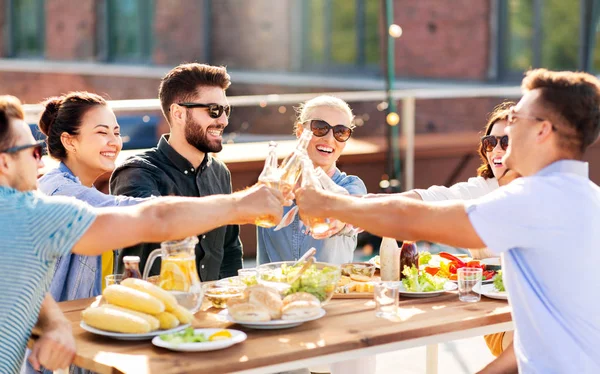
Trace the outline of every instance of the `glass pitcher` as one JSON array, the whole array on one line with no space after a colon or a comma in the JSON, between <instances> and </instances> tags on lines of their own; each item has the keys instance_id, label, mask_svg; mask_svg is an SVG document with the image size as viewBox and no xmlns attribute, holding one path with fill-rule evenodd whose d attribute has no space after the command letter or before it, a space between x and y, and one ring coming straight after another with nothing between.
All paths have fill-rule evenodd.
<instances>
[{"instance_id":1,"label":"glass pitcher","mask_svg":"<svg viewBox=\"0 0 600 374\"><path fill-rule=\"evenodd\" d=\"M172 293L176 298L179 304L190 310L193 314L198 311L202 303L203 293L199 276L197 272L196 265L195 247L198 242L198 238L194 236L182 240L161 242L161 248L151 252L146 263L143 276L144 281L148 279L149 272L153 264L157 257L161 257L161 265L159 286L164 289Z\"/></svg>"}]
</instances>

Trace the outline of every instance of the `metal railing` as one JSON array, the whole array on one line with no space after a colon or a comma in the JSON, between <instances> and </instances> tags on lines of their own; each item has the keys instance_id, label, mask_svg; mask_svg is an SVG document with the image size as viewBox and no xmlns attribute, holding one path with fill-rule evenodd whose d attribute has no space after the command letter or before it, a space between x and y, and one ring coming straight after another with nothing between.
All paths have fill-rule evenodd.
<instances>
[{"instance_id":1,"label":"metal railing","mask_svg":"<svg viewBox=\"0 0 600 374\"><path fill-rule=\"evenodd\" d=\"M416 100L423 99L452 99L494 97L506 99L520 97L521 93L520 87L515 86L457 84L433 88L425 88L398 90L391 91L393 99L401 101L402 115L402 135L406 142L404 169L404 186L406 190L414 189L414 149ZM299 104L312 98L323 94L335 96L349 103L355 102L386 101L386 91L344 91L340 92L306 93L235 96L227 97L230 105L239 107L258 106L265 107L271 105ZM139 99L137 100L119 100L109 101L110 107L116 112L144 112L160 110L160 103L158 99ZM43 107L38 104L29 104L24 106L27 123L37 123Z\"/></svg>"}]
</instances>

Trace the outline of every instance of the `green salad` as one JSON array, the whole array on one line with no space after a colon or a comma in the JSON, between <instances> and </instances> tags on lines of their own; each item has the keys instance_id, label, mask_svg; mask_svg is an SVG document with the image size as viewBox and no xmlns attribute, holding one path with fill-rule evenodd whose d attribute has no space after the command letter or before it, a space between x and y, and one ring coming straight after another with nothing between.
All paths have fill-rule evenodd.
<instances>
[{"instance_id":1,"label":"green salad","mask_svg":"<svg viewBox=\"0 0 600 374\"><path fill-rule=\"evenodd\" d=\"M445 278L434 276L424 271L420 273L418 268L413 264L411 268L405 266L402 272L404 276L402 282L405 289L410 292L429 292L443 290L446 282Z\"/></svg>"},{"instance_id":2,"label":"green salad","mask_svg":"<svg viewBox=\"0 0 600 374\"><path fill-rule=\"evenodd\" d=\"M301 276L298 280L296 280L284 294L287 295L299 292L306 292L311 294L318 298L321 302L325 301L328 297L335 289L341 273L339 268L329 267L324 267L320 269L315 265L311 265ZM274 275L270 276L268 280L282 282L293 279L295 275L301 268L303 263L293 267L286 264L281 265L281 276Z\"/></svg>"},{"instance_id":3,"label":"green salad","mask_svg":"<svg viewBox=\"0 0 600 374\"><path fill-rule=\"evenodd\" d=\"M191 343L201 342L205 342L209 341L207 337L202 333L195 333L192 327L187 328L178 332L168 334L164 334L160 335L161 340L174 344Z\"/></svg>"},{"instance_id":4,"label":"green salad","mask_svg":"<svg viewBox=\"0 0 600 374\"><path fill-rule=\"evenodd\" d=\"M500 292L502 292L506 291L503 283L502 272L503 271L499 270L493 279L493 283L496 290Z\"/></svg>"},{"instance_id":5,"label":"green salad","mask_svg":"<svg viewBox=\"0 0 600 374\"><path fill-rule=\"evenodd\" d=\"M425 265L429 263L431 261L432 257L431 253L427 251L424 251L419 253L419 261L418 259L419 265Z\"/></svg>"}]
</instances>

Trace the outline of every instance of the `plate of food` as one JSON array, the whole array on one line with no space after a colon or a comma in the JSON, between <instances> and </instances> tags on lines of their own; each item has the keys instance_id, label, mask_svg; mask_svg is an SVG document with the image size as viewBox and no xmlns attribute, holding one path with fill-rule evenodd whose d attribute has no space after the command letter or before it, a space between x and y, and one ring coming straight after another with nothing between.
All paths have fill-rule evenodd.
<instances>
[{"instance_id":1,"label":"plate of food","mask_svg":"<svg viewBox=\"0 0 600 374\"><path fill-rule=\"evenodd\" d=\"M129 278L116 285L111 285L105 288L102 297L103 304L90 306L81 312L82 320L79 327L89 332L99 335L121 340L146 340L161 334L176 332L189 326L194 317L189 310L178 304L177 299L170 293L151 283L136 278Z\"/></svg>"},{"instance_id":2,"label":"plate of food","mask_svg":"<svg viewBox=\"0 0 600 374\"><path fill-rule=\"evenodd\" d=\"M247 287L242 297L230 299L227 303L227 308L218 314L226 320L239 324L245 327L257 329L281 329L294 327L323 317L327 313L321 307L320 301L315 296L305 292L300 292L288 295L282 300L279 292L275 289L260 285Z\"/></svg>"},{"instance_id":3,"label":"plate of food","mask_svg":"<svg viewBox=\"0 0 600 374\"><path fill-rule=\"evenodd\" d=\"M453 291L458 288L456 284L449 281L445 278L434 275L422 270L420 270L415 266L413 264L411 268L405 267L402 273L403 274L403 278L399 286L399 294L405 296L410 297L421 298L438 296L448 291Z\"/></svg>"},{"instance_id":4,"label":"plate of food","mask_svg":"<svg viewBox=\"0 0 600 374\"><path fill-rule=\"evenodd\" d=\"M230 329L202 328L196 329L189 327L181 331L173 333L166 333L156 336L152 340L153 345L175 351L188 352L193 352L212 351L226 348L242 342L247 339L247 335L243 332L238 330Z\"/></svg>"},{"instance_id":5,"label":"plate of food","mask_svg":"<svg viewBox=\"0 0 600 374\"><path fill-rule=\"evenodd\" d=\"M342 271L342 275L336 287L333 298L373 298L374 282L380 281L380 278L374 276L375 270L375 265L371 263L358 262L354 263L341 264Z\"/></svg>"},{"instance_id":6,"label":"plate of food","mask_svg":"<svg viewBox=\"0 0 600 374\"><path fill-rule=\"evenodd\" d=\"M504 300L508 300L508 296L503 283L502 271L498 271L493 280L493 284L483 284L479 290L476 289L475 291L486 297L494 299Z\"/></svg>"}]
</instances>

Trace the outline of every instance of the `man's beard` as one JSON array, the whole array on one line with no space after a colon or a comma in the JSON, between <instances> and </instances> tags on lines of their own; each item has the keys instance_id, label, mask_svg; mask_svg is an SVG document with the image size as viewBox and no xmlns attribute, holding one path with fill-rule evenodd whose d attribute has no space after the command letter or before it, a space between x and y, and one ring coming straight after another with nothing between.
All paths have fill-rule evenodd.
<instances>
[{"instance_id":1,"label":"man's beard","mask_svg":"<svg viewBox=\"0 0 600 374\"><path fill-rule=\"evenodd\" d=\"M204 153L217 153L221 151L223 147L222 143L217 141L209 142L207 131L202 129L200 125L196 124L192 119L188 117L186 121L185 128L185 137L187 142L194 147L200 151Z\"/></svg>"}]
</instances>

